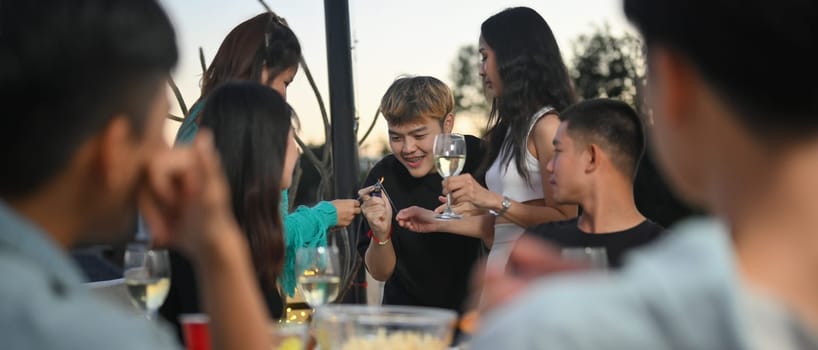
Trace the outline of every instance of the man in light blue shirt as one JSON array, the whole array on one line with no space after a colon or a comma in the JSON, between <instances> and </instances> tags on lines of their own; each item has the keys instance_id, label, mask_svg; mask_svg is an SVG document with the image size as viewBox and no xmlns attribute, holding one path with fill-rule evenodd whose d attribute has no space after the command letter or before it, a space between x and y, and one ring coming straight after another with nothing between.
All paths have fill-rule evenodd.
<instances>
[{"instance_id":1,"label":"man in light blue shirt","mask_svg":"<svg viewBox=\"0 0 818 350\"><path fill-rule=\"evenodd\" d=\"M4 349L173 349L179 346L159 324L146 322L140 314L101 301L91 294L83 284L83 278L73 262L49 235L37 228L35 224L16 214L13 209L0 202L0 275L3 279L0 290L0 341Z\"/></svg>"},{"instance_id":2,"label":"man in light blue shirt","mask_svg":"<svg viewBox=\"0 0 818 350\"><path fill-rule=\"evenodd\" d=\"M66 251L84 244L123 241L138 209L151 228L154 245L176 248L190 258L199 278L203 307L208 310L214 349L271 349L269 322L250 261L248 245L230 210L228 188L212 143L212 135L204 130L188 149L170 150L161 133L167 113L166 77L177 60L175 37L170 21L156 0L32 0L0 2L0 105L4 106L0 123L0 269L0 349L175 349L179 347L164 327L91 295L82 285L83 280Z\"/></svg>"},{"instance_id":3,"label":"man in light blue shirt","mask_svg":"<svg viewBox=\"0 0 818 350\"><path fill-rule=\"evenodd\" d=\"M474 349L818 349L818 192L814 183L818 167L818 28L818 2L794 0L625 0L625 12L643 34L647 45L648 99L653 112L649 129L663 172L682 198L711 212L717 219L689 221L671 230L664 240L630 257L623 271L606 274L558 275L540 280L536 277L554 271L556 256L528 241L520 241L509 261L509 273L487 270L484 280L486 307L482 330L470 348Z\"/></svg>"},{"instance_id":4,"label":"man in light blue shirt","mask_svg":"<svg viewBox=\"0 0 818 350\"><path fill-rule=\"evenodd\" d=\"M487 313L488 319L472 345L473 349L771 349L818 349L818 340L795 314L784 305L751 287L743 285L736 267L727 229L719 221L697 219L688 221L676 227L672 235L650 248L630 255L626 268L619 272L567 274L556 275L534 282L526 289ZM541 243L525 237L513 252L519 262L523 256L543 253L533 248ZM496 299L501 286L486 285L487 293Z\"/></svg>"}]
</instances>

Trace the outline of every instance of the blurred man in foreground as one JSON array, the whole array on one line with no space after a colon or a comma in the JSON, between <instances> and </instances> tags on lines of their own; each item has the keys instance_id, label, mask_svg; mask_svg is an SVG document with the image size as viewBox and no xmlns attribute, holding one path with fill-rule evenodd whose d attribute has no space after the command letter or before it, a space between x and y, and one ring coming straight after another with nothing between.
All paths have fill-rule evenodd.
<instances>
[{"instance_id":1,"label":"blurred man in foreground","mask_svg":"<svg viewBox=\"0 0 818 350\"><path fill-rule=\"evenodd\" d=\"M155 245L177 248L189 255L198 272L205 306L211 318L210 327L215 349L271 349L271 341L267 326L268 320L249 258L247 244L230 211L228 189L209 134L203 134L190 149L171 151L163 140L162 127L169 108L165 90L167 76L177 60L176 38L167 16L155 0L66 0L0 1L0 103L4 108L0 123L0 252L0 336L4 349L174 349L179 346L166 328L92 296L65 251L83 243L103 243L125 239L138 207L151 228Z\"/></svg>"}]
</instances>

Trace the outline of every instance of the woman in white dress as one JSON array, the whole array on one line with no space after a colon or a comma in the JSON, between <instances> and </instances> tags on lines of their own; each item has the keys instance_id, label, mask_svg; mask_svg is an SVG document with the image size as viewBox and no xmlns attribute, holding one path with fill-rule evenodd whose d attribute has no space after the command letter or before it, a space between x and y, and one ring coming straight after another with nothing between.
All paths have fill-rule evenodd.
<instances>
[{"instance_id":1,"label":"woman in white dress","mask_svg":"<svg viewBox=\"0 0 818 350\"><path fill-rule=\"evenodd\" d=\"M487 95L494 98L486 136L489 154L482 167L488 189L483 187L469 174L451 177L444 181L444 193L451 193L455 211L469 216L463 219L446 221L435 220L433 213L415 206L402 210L397 217L400 224L416 232L428 232L441 231L482 238L490 248L489 264L505 264L513 244L524 232L525 228L542 223L569 219L577 216L577 207L573 205L561 206L555 203L550 193L549 174L542 172L555 151L552 142L560 122L558 112L576 101L575 94L556 41L547 23L536 11L524 6L505 10L482 22L479 44L481 59L480 73Z\"/></svg>"}]
</instances>

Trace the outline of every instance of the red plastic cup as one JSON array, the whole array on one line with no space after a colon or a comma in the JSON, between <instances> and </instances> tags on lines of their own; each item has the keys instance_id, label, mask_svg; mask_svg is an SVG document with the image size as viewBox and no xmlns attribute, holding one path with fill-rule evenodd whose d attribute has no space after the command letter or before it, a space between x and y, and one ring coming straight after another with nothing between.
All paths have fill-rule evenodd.
<instances>
[{"instance_id":1,"label":"red plastic cup","mask_svg":"<svg viewBox=\"0 0 818 350\"><path fill-rule=\"evenodd\" d=\"M187 350L211 350L211 344L209 330L209 317L205 314L184 314L179 316L179 318L182 328L185 342Z\"/></svg>"}]
</instances>

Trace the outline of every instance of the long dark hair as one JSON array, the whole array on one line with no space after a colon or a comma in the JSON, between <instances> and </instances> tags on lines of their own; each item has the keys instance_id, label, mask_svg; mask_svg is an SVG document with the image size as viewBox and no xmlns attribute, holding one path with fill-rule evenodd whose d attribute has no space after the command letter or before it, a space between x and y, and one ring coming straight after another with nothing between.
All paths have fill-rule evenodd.
<instances>
[{"instance_id":1,"label":"long dark hair","mask_svg":"<svg viewBox=\"0 0 818 350\"><path fill-rule=\"evenodd\" d=\"M526 7L516 7L507 9L487 19L481 26L481 35L489 47L493 50L503 88L500 96L494 99L488 123L487 134L489 156L485 160L479 173L484 173L503 151L508 152L502 161L506 167L513 158L519 172L525 180L529 181L529 173L525 164L526 144L531 116L544 106L551 106L559 111L574 103L576 99L572 84L553 33L544 19L535 11Z\"/></svg>"},{"instance_id":2,"label":"long dark hair","mask_svg":"<svg viewBox=\"0 0 818 350\"><path fill-rule=\"evenodd\" d=\"M297 37L281 18L274 14L266 12L250 19L236 26L225 38L212 62L202 78L202 96L206 96L218 86L232 80L251 80L255 82L260 82L264 68L268 68L270 81L286 69L296 66L300 62L301 54L301 48Z\"/></svg>"},{"instance_id":3,"label":"long dark hair","mask_svg":"<svg viewBox=\"0 0 818 350\"><path fill-rule=\"evenodd\" d=\"M200 125L212 129L215 146L220 154L225 173L230 187L233 213L246 236L250 246L254 265L263 287L267 291L275 290L276 279L282 268L284 255L283 228L279 207L282 175L291 124L291 109L280 94L268 87L250 81L226 83L214 90L206 102Z\"/></svg>"}]
</instances>

